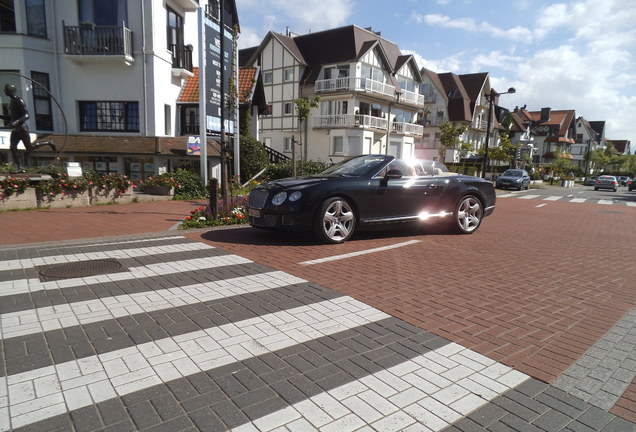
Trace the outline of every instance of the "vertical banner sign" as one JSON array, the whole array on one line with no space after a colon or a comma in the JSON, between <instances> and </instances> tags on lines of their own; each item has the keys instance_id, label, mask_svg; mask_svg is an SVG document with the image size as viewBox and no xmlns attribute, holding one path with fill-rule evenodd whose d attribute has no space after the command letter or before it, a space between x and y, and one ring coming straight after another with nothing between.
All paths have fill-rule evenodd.
<instances>
[{"instance_id":1,"label":"vertical banner sign","mask_svg":"<svg viewBox=\"0 0 636 432\"><path fill-rule=\"evenodd\" d=\"M210 18L206 13L205 20L206 66L205 72L206 92L206 123L208 132L214 134L220 134L221 130L221 119L225 116L225 131L230 134L234 134L234 121L227 119L229 112L223 117L221 111L221 91L228 95L229 85L229 81L231 77L231 63L233 58L232 49L232 33L224 29L222 33L219 23ZM225 52L221 53L221 33L226 39L223 44ZM221 68L223 68L224 82L221 84Z\"/></svg>"}]
</instances>

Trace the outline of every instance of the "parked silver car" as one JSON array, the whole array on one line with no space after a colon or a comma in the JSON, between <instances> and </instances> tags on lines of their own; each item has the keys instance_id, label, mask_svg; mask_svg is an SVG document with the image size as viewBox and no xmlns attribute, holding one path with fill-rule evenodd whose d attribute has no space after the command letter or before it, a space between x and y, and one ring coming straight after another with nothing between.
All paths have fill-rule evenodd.
<instances>
[{"instance_id":1,"label":"parked silver car","mask_svg":"<svg viewBox=\"0 0 636 432\"><path fill-rule=\"evenodd\" d=\"M594 186L594 190L605 189L614 190L612 191L616 192L618 188L618 182L615 176L603 175L598 177Z\"/></svg>"}]
</instances>

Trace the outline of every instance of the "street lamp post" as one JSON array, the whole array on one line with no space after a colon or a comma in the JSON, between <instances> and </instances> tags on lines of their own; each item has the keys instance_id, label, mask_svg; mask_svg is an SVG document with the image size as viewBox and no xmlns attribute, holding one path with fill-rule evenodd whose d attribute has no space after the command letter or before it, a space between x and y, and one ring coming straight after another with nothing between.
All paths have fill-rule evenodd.
<instances>
[{"instance_id":1,"label":"street lamp post","mask_svg":"<svg viewBox=\"0 0 636 432\"><path fill-rule=\"evenodd\" d=\"M512 87L510 87L507 92L497 93L492 88L489 94L485 96L489 99L489 107L487 121L486 139L485 144L484 161L484 165L483 169L482 178L486 179L486 173L488 169L488 152L491 129L493 105L495 97L505 94L512 94L517 91Z\"/></svg>"}]
</instances>

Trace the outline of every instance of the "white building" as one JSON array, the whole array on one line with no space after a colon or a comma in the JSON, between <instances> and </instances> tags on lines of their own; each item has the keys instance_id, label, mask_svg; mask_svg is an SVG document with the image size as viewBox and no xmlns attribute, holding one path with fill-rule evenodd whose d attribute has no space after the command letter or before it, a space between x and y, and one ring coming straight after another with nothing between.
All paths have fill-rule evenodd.
<instances>
[{"instance_id":1,"label":"white building","mask_svg":"<svg viewBox=\"0 0 636 432\"><path fill-rule=\"evenodd\" d=\"M370 30L353 25L300 36L269 32L260 45L242 52L243 66L260 66L266 98L270 106L268 114L260 117L260 138L267 146L290 156L311 160L336 161L351 155L375 153L386 153L404 157L415 156L415 139L422 136L423 126L417 122L423 114L425 97L418 92L422 79L413 56L402 54L396 45ZM321 99L319 108L314 108L305 125L298 125L295 100L299 98L311 99L318 95Z\"/></svg>"},{"instance_id":2,"label":"white building","mask_svg":"<svg viewBox=\"0 0 636 432\"><path fill-rule=\"evenodd\" d=\"M44 147L32 152L31 165L45 165L58 156L64 161L80 161L83 168L106 172L117 172L140 178L180 167L198 168L199 156L187 156L187 137L182 135L178 99L185 80L193 74L193 47L198 37L197 33L184 31L186 18L195 20L200 3L196 0L75 0L37 1L7 0L0 2L1 27L0 32L0 84L13 83L29 108L30 113L29 128L34 135L52 137L57 147L57 154ZM9 161L8 138L4 137L0 153L0 163ZM212 157L208 168L215 166L218 158ZM234 2L227 1L231 10L236 11ZM211 7L218 7L218 2L210 1ZM7 104L7 98L2 94L2 103Z\"/></svg>"}]
</instances>

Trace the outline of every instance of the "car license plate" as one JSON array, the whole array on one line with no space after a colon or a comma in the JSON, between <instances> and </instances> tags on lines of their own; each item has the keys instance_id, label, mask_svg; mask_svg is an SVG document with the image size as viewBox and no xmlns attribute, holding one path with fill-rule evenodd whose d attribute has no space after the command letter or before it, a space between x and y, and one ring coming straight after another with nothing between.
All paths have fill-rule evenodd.
<instances>
[{"instance_id":1,"label":"car license plate","mask_svg":"<svg viewBox=\"0 0 636 432\"><path fill-rule=\"evenodd\" d=\"M257 218L261 218L262 216L262 210L258 209L250 208L248 210L248 215L251 217Z\"/></svg>"}]
</instances>

